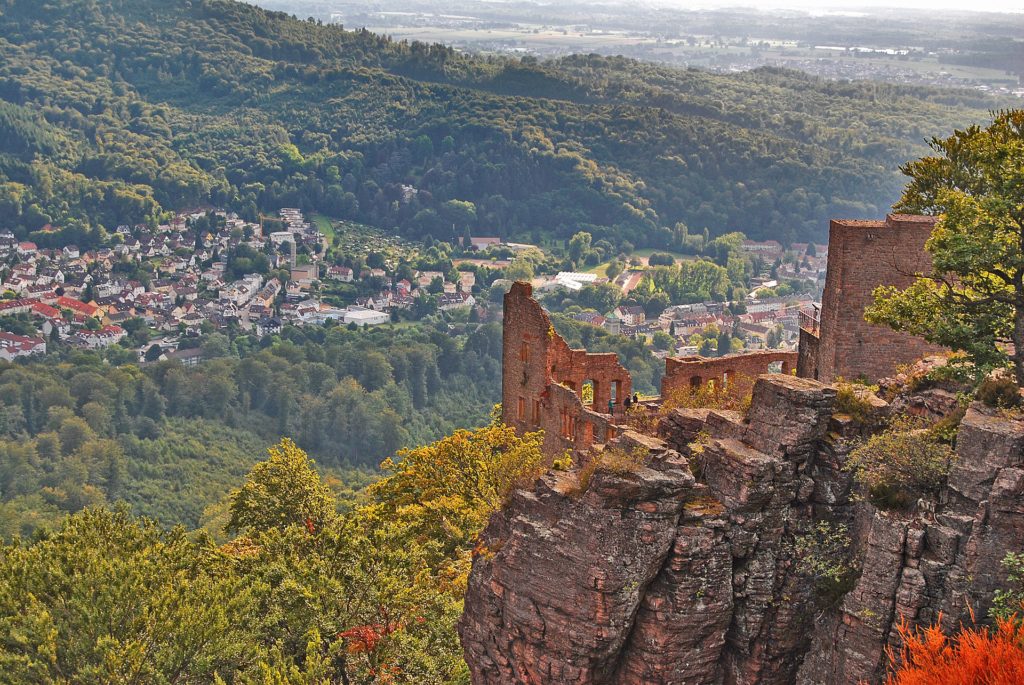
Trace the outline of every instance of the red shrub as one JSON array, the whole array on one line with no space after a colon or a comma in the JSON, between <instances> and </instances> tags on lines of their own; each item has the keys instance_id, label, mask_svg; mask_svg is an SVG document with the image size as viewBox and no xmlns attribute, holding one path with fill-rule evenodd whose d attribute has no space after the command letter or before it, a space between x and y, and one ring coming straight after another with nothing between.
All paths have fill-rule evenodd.
<instances>
[{"instance_id":1,"label":"red shrub","mask_svg":"<svg viewBox=\"0 0 1024 685\"><path fill-rule=\"evenodd\" d=\"M937 626L915 630L903 621L898 629L904 646L897 652L890 650L889 656L892 670L886 681L886 685L1021 685L1024 681L1024 622L1011 619L998 621L995 631L984 628L965 628L953 639L947 637Z\"/></svg>"},{"instance_id":2,"label":"red shrub","mask_svg":"<svg viewBox=\"0 0 1024 685\"><path fill-rule=\"evenodd\" d=\"M337 637L345 639L347 644L347 651L352 654L374 652L383 639L401 628L401 623L376 623L365 625L357 626L338 633Z\"/></svg>"}]
</instances>

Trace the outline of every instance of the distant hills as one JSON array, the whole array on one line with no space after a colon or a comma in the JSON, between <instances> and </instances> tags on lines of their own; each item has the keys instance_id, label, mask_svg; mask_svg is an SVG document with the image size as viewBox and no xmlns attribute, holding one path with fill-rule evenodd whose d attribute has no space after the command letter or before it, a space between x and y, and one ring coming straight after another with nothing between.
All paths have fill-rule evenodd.
<instances>
[{"instance_id":1,"label":"distant hills","mask_svg":"<svg viewBox=\"0 0 1024 685\"><path fill-rule=\"evenodd\" d=\"M987 119L996 102L971 92L823 81L794 72L766 69L731 76L657 66L620 58L577 56L551 63L465 56L442 46L398 43L364 32L351 32L225 0L0 0L0 215L23 236L47 223L113 226L146 221L164 211L209 204L232 207L247 215L293 205L392 229L411 238L489 235L562 239L581 229L617 245L672 247L681 221L692 232L741 230L753 237L789 241L823 236L827 218L879 216L897 198L902 182L897 165L926 151L924 138Z\"/></svg>"}]
</instances>

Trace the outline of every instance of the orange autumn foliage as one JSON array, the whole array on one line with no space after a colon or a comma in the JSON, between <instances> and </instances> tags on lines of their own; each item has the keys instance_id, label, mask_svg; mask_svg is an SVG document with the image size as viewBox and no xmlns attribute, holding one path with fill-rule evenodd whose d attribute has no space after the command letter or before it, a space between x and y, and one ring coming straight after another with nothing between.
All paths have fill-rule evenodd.
<instances>
[{"instance_id":1,"label":"orange autumn foliage","mask_svg":"<svg viewBox=\"0 0 1024 685\"><path fill-rule=\"evenodd\" d=\"M398 626L394 624L369 624L355 627L339 633L338 637L347 640L347 651L351 654L374 652L382 639L397 630Z\"/></svg>"},{"instance_id":2,"label":"orange autumn foliage","mask_svg":"<svg viewBox=\"0 0 1024 685\"><path fill-rule=\"evenodd\" d=\"M965 628L954 638L947 637L938 626L915 630L904 620L898 628L904 646L897 651L889 650L889 657L893 671L886 680L886 685L1021 685L1024 681L1024 622L1012 618L998 621L995 630L984 628Z\"/></svg>"}]
</instances>

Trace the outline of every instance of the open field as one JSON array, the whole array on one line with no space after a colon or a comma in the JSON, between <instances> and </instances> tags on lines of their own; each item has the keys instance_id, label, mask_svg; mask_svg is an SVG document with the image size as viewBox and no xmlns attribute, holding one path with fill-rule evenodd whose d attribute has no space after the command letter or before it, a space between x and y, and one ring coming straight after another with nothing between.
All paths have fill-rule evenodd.
<instances>
[{"instance_id":1,"label":"open field","mask_svg":"<svg viewBox=\"0 0 1024 685\"><path fill-rule=\"evenodd\" d=\"M321 214L313 214L312 219L318 230L326 236L326 244L331 246L336 235L333 222L329 217Z\"/></svg>"},{"instance_id":2,"label":"open field","mask_svg":"<svg viewBox=\"0 0 1024 685\"><path fill-rule=\"evenodd\" d=\"M873 79L904 83L976 87L998 89L1004 94L1021 87L1017 75L1003 69L948 63L933 52L910 49L908 54L894 54L906 50L901 44L890 48L894 53L859 51L858 45L816 46L810 43L755 36L722 40L719 36L698 35L666 40L652 33L621 30L598 30L521 23L500 28L461 26L368 26L368 30L402 40L447 44L471 52L527 54L544 58L591 53L625 56L683 66L695 66L724 71L740 71L768 65L797 69L829 78L848 79Z\"/></svg>"}]
</instances>

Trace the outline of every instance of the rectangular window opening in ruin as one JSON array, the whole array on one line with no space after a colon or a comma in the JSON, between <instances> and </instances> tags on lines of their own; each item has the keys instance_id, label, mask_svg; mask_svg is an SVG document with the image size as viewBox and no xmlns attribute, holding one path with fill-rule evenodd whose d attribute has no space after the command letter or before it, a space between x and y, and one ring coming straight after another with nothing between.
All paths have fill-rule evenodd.
<instances>
[{"instance_id":1,"label":"rectangular window opening in ruin","mask_svg":"<svg viewBox=\"0 0 1024 685\"><path fill-rule=\"evenodd\" d=\"M530 354L530 350L528 342L522 342L520 350L520 361L525 363L529 362Z\"/></svg>"},{"instance_id":2,"label":"rectangular window opening in ruin","mask_svg":"<svg viewBox=\"0 0 1024 685\"><path fill-rule=\"evenodd\" d=\"M532 415L532 421L534 425L539 425L540 421L540 400L535 399L533 400Z\"/></svg>"},{"instance_id":3,"label":"rectangular window opening in ruin","mask_svg":"<svg viewBox=\"0 0 1024 685\"><path fill-rule=\"evenodd\" d=\"M617 404L621 389L621 381L617 380L612 380L610 387L610 399L612 402Z\"/></svg>"},{"instance_id":4,"label":"rectangular window opening in ruin","mask_svg":"<svg viewBox=\"0 0 1024 685\"><path fill-rule=\"evenodd\" d=\"M519 396L517 404L517 415L519 420L525 420L525 398Z\"/></svg>"},{"instance_id":5,"label":"rectangular window opening in ruin","mask_svg":"<svg viewBox=\"0 0 1024 685\"><path fill-rule=\"evenodd\" d=\"M591 406L595 403L596 387L596 383L592 380L589 379L584 381L581 387L580 394L582 402L585 406Z\"/></svg>"}]
</instances>

